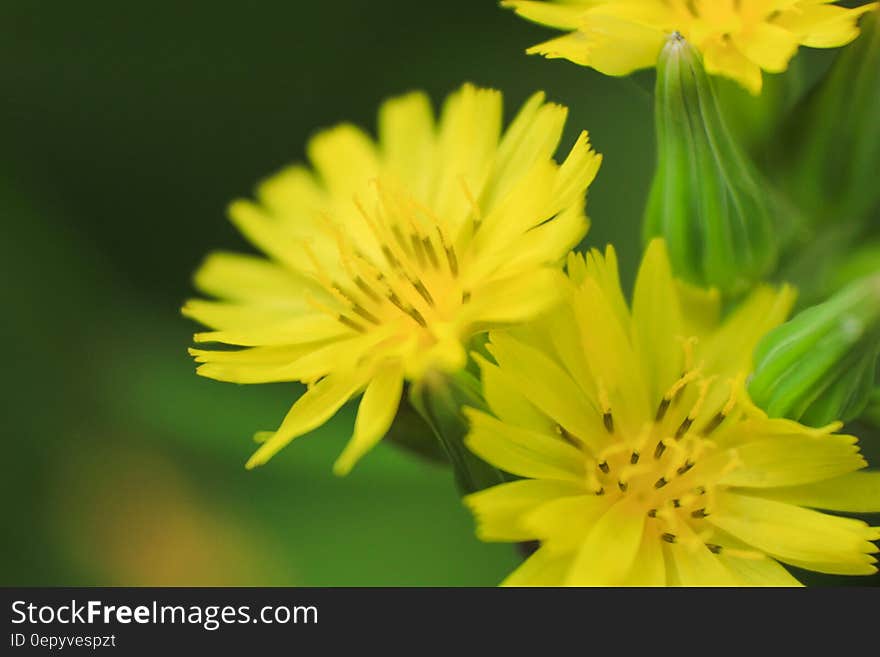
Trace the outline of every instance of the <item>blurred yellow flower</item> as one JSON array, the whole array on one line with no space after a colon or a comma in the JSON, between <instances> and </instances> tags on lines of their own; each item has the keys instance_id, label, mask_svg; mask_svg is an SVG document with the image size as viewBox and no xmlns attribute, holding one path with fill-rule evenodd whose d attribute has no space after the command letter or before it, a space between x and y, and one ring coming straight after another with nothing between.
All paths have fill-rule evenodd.
<instances>
[{"instance_id":1,"label":"blurred yellow flower","mask_svg":"<svg viewBox=\"0 0 880 657\"><path fill-rule=\"evenodd\" d=\"M852 575L873 573L880 530L857 520L833 516L806 507L856 512L880 511L880 472L856 472L866 465L853 437L835 434L839 424L815 430L785 419L770 419L751 403L743 384L757 340L787 316L795 296L791 289L759 288L726 319L720 320L718 296L674 281L663 241L653 241L639 272L631 310L621 293L614 250L569 258L572 300L514 337L503 332L491 332L489 350L496 362L481 361L486 399L494 416L473 410L467 445L484 460L523 479L484 490L465 498L478 520L478 536L487 541L540 541L540 548L505 580L507 585L795 585L799 583L779 562L814 571Z\"/></svg>"},{"instance_id":2,"label":"blurred yellow flower","mask_svg":"<svg viewBox=\"0 0 880 657\"><path fill-rule=\"evenodd\" d=\"M211 254L194 277L198 288L218 301L191 300L183 308L184 314L216 330L195 334L195 342L240 346L235 350L190 349L203 376L238 383L301 381L309 386L276 431L257 435L263 443L248 462L248 468L264 463L289 442L326 422L345 402L363 392L353 436L334 468L343 474L386 433L397 411L405 380L416 381L433 371L455 371L467 364L465 342L477 332L532 318L558 299L565 253L582 239L589 225L584 212L585 193L602 162L583 132L562 165L553 160L568 112L564 107L546 102L542 93L530 97L506 131L502 131L502 94L468 85L448 98L436 124L427 95L415 93L387 101L379 111L378 142L353 125L341 125L315 135L306 149L314 171L298 164L266 180L257 191L258 202L236 200L229 210L236 227L269 258L223 253Z\"/></svg>"},{"instance_id":3,"label":"blurred yellow flower","mask_svg":"<svg viewBox=\"0 0 880 657\"><path fill-rule=\"evenodd\" d=\"M635 70L654 66L667 38L676 31L693 43L702 54L706 71L734 79L754 94L760 93L762 85L762 70L772 73L783 72L800 45L818 48L832 48L847 44L858 36L857 20L862 14L879 5L874 3L851 9L835 6L833 0L506 0L500 4L513 9L524 18L570 33L529 48L528 53L566 59L610 75L627 75Z\"/></svg>"}]
</instances>

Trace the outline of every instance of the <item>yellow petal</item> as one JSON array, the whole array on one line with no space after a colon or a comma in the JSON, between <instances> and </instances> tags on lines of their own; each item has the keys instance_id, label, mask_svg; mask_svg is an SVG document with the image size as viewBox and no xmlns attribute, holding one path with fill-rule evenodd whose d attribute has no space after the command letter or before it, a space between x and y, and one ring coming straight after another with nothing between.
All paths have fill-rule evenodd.
<instances>
[{"instance_id":1,"label":"yellow petal","mask_svg":"<svg viewBox=\"0 0 880 657\"><path fill-rule=\"evenodd\" d=\"M513 587L542 586L540 587L559 586L563 584L566 572L570 566L571 556L555 554L541 547L502 582L502 586Z\"/></svg>"},{"instance_id":2,"label":"yellow petal","mask_svg":"<svg viewBox=\"0 0 880 657\"><path fill-rule=\"evenodd\" d=\"M583 481L584 475L584 458L580 451L559 437L553 437L536 432L511 426L479 411L464 409L470 423L470 429L465 441L468 448L484 460L508 472L523 477Z\"/></svg>"},{"instance_id":3,"label":"yellow petal","mask_svg":"<svg viewBox=\"0 0 880 657\"><path fill-rule=\"evenodd\" d=\"M390 172L398 179L423 203L427 201L434 170L434 155L436 136L434 119L430 101L425 93L415 92L385 102L379 110L379 141L381 146L383 159Z\"/></svg>"},{"instance_id":4,"label":"yellow petal","mask_svg":"<svg viewBox=\"0 0 880 657\"><path fill-rule=\"evenodd\" d=\"M602 429L601 415L583 394L578 386L561 367L539 351L500 333L493 332L490 337L491 343L488 348L502 369L506 371L517 386L537 407L569 432L583 441L595 444L595 439ZM546 384L552 381L553 385Z\"/></svg>"},{"instance_id":5,"label":"yellow petal","mask_svg":"<svg viewBox=\"0 0 880 657\"><path fill-rule=\"evenodd\" d=\"M878 3L872 3L853 9L831 6L825 3L807 7L799 7L783 13L775 22L798 35L802 45L818 48L831 48L844 45L855 39L859 33L857 22L861 15L878 7Z\"/></svg>"},{"instance_id":6,"label":"yellow petal","mask_svg":"<svg viewBox=\"0 0 880 657\"><path fill-rule=\"evenodd\" d=\"M569 498L582 493L581 487L575 483L556 480L522 480L496 486L464 497L463 501L475 516L477 524L477 534L480 539L486 541L526 541L538 538L534 530L522 522L528 513L553 500Z\"/></svg>"},{"instance_id":7,"label":"yellow petal","mask_svg":"<svg viewBox=\"0 0 880 657\"><path fill-rule=\"evenodd\" d=\"M761 492L761 496L767 498L800 506L854 513L880 513L880 470L870 472L854 472L830 479L798 486L769 489Z\"/></svg>"},{"instance_id":8,"label":"yellow petal","mask_svg":"<svg viewBox=\"0 0 880 657\"><path fill-rule=\"evenodd\" d=\"M857 470L867 465L858 448L856 439L850 436L838 435L803 435L778 435L750 440L736 448L737 457L742 465L723 477L719 483L731 486L760 488L804 484L834 477ZM736 431L748 431L748 422L741 428L737 426Z\"/></svg>"},{"instance_id":9,"label":"yellow petal","mask_svg":"<svg viewBox=\"0 0 880 657\"><path fill-rule=\"evenodd\" d=\"M338 475L348 474L356 462L377 443L384 437L391 425L397 412L403 386L403 372L399 363L392 363L380 370L367 386L358 410L353 436L334 465L334 472Z\"/></svg>"},{"instance_id":10,"label":"yellow petal","mask_svg":"<svg viewBox=\"0 0 880 657\"><path fill-rule=\"evenodd\" d=\"M250 469L263 464L294 439L307 433L322 425L336 413L364 384L363 375L358 376L353 373L342 372L324 378L304 393L291 408L278 430L262 444L247 462L246 468Z\"/></svg>"},{"instance_id":11,"label":"yellow petal","mask_svg":"<svg viewBox=\"0 0 880 657\"><path fill-rule=\"evenodd\" d=\"M512 9L519 15L533 22L560 29L576 29L580 23L584 13L585 7L578 3L566 4L555 4L551 2L523 0L506 0L501 3L501 6Z\"/></svg>"},{"instance_id":12,"label":"yellow petal","mask_svg":"<svg viewBox=\"0 0 880 657\"><path fill-rule=\"evenodd\" d=\"M365 190L369 182L376 178L379 172L379 159L374 142L362 129L349 124L342 124L323 131L314 136L307 145L307 153L324 186L335 196L341 198L349 198Z\"/></svg>"},{"instance_id":13,"label":"yellow petal","mask_svg":"<svg viewBox=\"0 0 880 657\"><path fill-rule=\"evenodd\" d=\"M706 71L711 74L721 75L732 79L738 82L754 95L760 94L763 84L761 67L748 58L730 40L712 39L702 45L701 50Z\"/></svg>"},{"instance_id":14,"label":"yellow petal","mask_svg":"<svg viewBox=\"0 0 880 657\"><path fill-rule=\"evenodd\" d=\"M645 514L635 512L628 500L624 499L612 506L593 526L589 534L580 547L566 579L567 585L582 586L598 586L619 585L624 581L631 570L640 549L645 528Z\"/></svg>"},{"instance_id":15,"label":"yellow petal","mask_svg":"<svg viewBox=\"0 0 880 657\"><path fill-rule=\"evenodd\" d=\"M765 334L786 320L794 303L796 296L794 289L786 285L777 290L767 286L760 286L738 306L707 341L698 346L698 360L704 361L704 371L723 376L735 376L741 372L747 372L752 370L753 353L757 344Z\"/></svg>"},{"instance_id":16,"label":"yellow petal","mask_svg":"<svg viewBox=\"0 0 880 657\"><path fill-rule=\"evenodd\" d=\"M768 557L758 559L742 558L731 556L723 553L717 556L721 563L741 585L750 586L773 587L799 587L803 586L797 579L775 560Z\"/></svg>"},{"instance_id":17,"label":"yellow petal","mask_svg":"<svg viewBox=\"0 0 880 657\"><path fill-rule=\"evenodd\" d=\"M577 495L551 500L533 510L521 520L522 526L528 529L533 536L541 540L546 549L555 553L571 553L578 550L592 530L597 521L607 513L610 506L607 496L599 496L592 493L586 494L581 489Z\"/></svg>"},{"instance_id":18,"label":"yellow petal","mask_svg":"<svg viewBox=\"0 0 880 657\"><path fill-rule=\"evenodd\" d=\"M784 562L812 563L817 570L822 564L833 563L846 564L863 563L867 555L878 550L870 541L880 534L861 521L834 516L767 499L723 492L718 492L716 500L717 509L707 518L708 522L738 539Z\"/></svg>"},{"instance_id":19,"label":"yellow petal","mask_svg":"<svg viewBox=\"0 0 880 657\"><path fill-rule=\"evenodd\" d=\"M555 425L546 415L542 413L522 394L506 372L477 354L475 358L480 367L483 390L483 394L489 407L496 416L506 423L545 433L551 431Z\"/></svg>"},{"instance_id":20,"label":"yellow petal","mask_svg":"<svg viewBox=\"0 0 880 657\"><path fill-rule=\"evenodd\" d=\"M217 252L208 256L195 274L194 283L198 289L209 295L224 299L254 303L261 302L277 307L296 309L304 308L303 292L314 288L307 279L287 269L264 258L241 254Z\"/></svg>"},{"instance_id":21,"label":"yellow petal","mask_svg":"<svg viewBox=\"0 0 880 657\"><path fill-rule=\"evenodd\" d=\"M647 247L637 278L633 298L632 314L635 340L644 374L652 384L650 394L654 404L658 403L673 382L679 378L684 370L683 353L678 341L685 337L681 309L664 240L654 239Z\"/></svg>"},{"instance_id":22,"label":"yellow petal","mask_svg":"<svg viewBox=\"0 0 880 657\"><path fill-rule=\"evenodd\" d=\"M733 586L737 584L732 573L726 569L717 556L711 552L686 524L680 524L676 530L677 543L665 545L665 553L672 559L677 577L677 584L681 586L695 587L714 586Z\"/></svg>"}]
</instances>

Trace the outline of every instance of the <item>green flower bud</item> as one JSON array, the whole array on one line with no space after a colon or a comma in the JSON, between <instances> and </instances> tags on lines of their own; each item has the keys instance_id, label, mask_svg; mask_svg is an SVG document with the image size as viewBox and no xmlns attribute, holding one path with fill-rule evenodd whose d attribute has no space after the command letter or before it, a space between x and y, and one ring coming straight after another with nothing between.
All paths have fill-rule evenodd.
<instances>
[{"instance_id":1,"label":"green flower bud","mask_svg":"<svg viewBox=\"0 0 880 657\"><path fill-rule=\"evenodd\" d=\"M646 240L660 235L666 239L671 260L679 275L702 286L713 286L730 295L741 293L770 270L777 255L774 221L776 200L755 167L732 137L720 112L715 93L696 50L679 35L673 35L664 47L658 63L655 108L658 154L658 163L646 211L644 231Z\"/></svg>"},{"instance_id":2,"label":"green flower bud","mask_svg":"<svg viewBox=\"0 0 880 657\"><path fill-rule=\"evenodd\" d=\"M867 221L870 212L880 204L880 187L877 183L877 175L880 170L880 47L880 9L865 15L862 24L862 35L839 54L834 64L815 89L793 111L772 152L772 164L784 188L814 223L853 221Z\"/></svg>"},{"instance_id":3,"label":"green flower bud","mask_svg":"<svg viewBox=\"0 0 880 657\"><path fill-rule=\"evenodd\" d=\"M849 421L859 416L866 407L874 385L880 344L880 273L851 283L824 303L805 309L791 320L770 332L757 347L755 354L755 370L749 384L749 390L754 402L772 417L786 417L814 426L822 426L837 420Z\"/></svg>"},{"instance_id":4,"label":"green flower bud","mask_svg":"<svg viewBox=\"0 0 880 657\"><path fill-rule=\"evenodd\" d=\"M410 403L432 429L443 448L453 469L457 485L461 494L469 494L503 482L505 478L502 473L482 460L465 447L464 439L468 431L468 422L462 411L463 406L485 409L485 403L481 394L479 381L466 370L450 375L434 373L411 387L409 397Z\"/></svg>"}]
</instances>

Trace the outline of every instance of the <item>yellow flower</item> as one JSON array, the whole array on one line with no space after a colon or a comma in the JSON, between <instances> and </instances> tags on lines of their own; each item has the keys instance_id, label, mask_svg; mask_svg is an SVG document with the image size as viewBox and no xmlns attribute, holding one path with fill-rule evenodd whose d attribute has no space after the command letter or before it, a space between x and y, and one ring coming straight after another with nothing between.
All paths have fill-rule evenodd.
<instances>
[{"instance_id":1,"label":"yellow flower","mask_svg":"<svg viewBox=\"0 0 880 657\"><path fill-rule=\"evenodd\" d=\"M496 362L481 361L485 396L494 416L469 409L471 431L465 443L484 460L523 479L472 494L465 499L478 521L478 536L487 541L540 541L541 547L504 582L509 585L792 585L799 583L779 562L817 572L852 574L873 574L880 530L855 519L837 517L804 507L856 512L880 511L880 473L856 472L866 465L853 437L835 434L839 424L815 430L785 419L770 419L751 403L743 385L756 341L788 315L794 296L792 289L759 288L726 319L720 320L718 295L675 282L662 240L648 247L630 310L620 289L614 250L569 258L572 301L515 336L493 331L488 349Z\"/></svg>"},{"instance_id":2,"label":"yellow flower","mask_svg":"<svg viewBox=\"0 0 880 657\"><path fill-rule=\"evenodd\" d=\"M194 341L238 346L235 350L190 349L203 376L236 383L302 381L309 386L276 431L257 434L263 443L248 462L248 468L264 463L290 441L322 425L348 400L363 392L352 440L334 466L343 474L386 433L397 411L405 380L416 381L435 371L455 372L466 364L465 342L476 333L534 317L557 299L565 254L584 237L588 224L584 211L585 192L602 162L583 132L562 165L553 160L567 114L565 107L546 103L541 92L530 97L503 135L501 93L467 85L449 97L436 124L428 98L420 92L393 99L381 106L377 141L350 124L317 133L306 149L314 170L298 164L268 179L257 188L257 202L238 200L230 208L231 219L247 239L270 258L224 253L211 254L194 278L198 289L220 300L192 300L183 307L184 314L216 330L195 334Z\"/></svg>"},{"instance_id":3,"label":"yellow flower","mask_svg":"<svg viewBox=\"0 0 880 657\"><path fill-rule=\"evenodd\" d=\"M800 45L818 48L832 48L847 44L858 36L857 18L879 5L874 3L851 9L835 6L833 0L553 0L549 1L505 0L502 4L528 19L570 33L529 48L528 53L567 59L578 64L592 67L608 75L627 75L635 70L654 66L667 38L676 31L693 43L702 54L707 72L735 79L754 94L761 92L762 70L772 73L783 72Z\"/></svg>"}]
</instances>

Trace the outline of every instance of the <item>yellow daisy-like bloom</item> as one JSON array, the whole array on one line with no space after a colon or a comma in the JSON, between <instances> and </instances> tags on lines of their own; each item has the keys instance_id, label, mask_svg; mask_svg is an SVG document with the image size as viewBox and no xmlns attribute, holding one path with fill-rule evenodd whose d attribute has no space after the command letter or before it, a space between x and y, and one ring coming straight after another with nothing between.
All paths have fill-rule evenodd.
<instances>
[{"instance_id":1,"label":"yellow daisy-like bloom","mask_svg":"<svg viewBox=\"0 0 880 657\"><path fill-rule=\"evenodd\" d=\"M523 479L484 490L465 498L478 520L478 536L487 541L540 541L541 547L505 580L508 585L797 585L798 581L779 562L819 572L850 574L873 574L880 530L855 519L838 517L804 507L856 512L880 511L880 473L856 472L866 465L853 437L835 434L839 424L816 430L786 419L770 419L750 402L743 384L757 340L787 316L795 296L791 289L759 288L728 318L720 320L718 296L674 281L663 241L651 242L638 277L631 310L621 294L614 250L569 258L572 300L516 336L494 331L488 348L496 362L481 361L485 393L492 415L470 409L471 431L465 443L484 460Z\"/></svg>"},{"instance_id":2,"label":"yellow daisy-like bloom","mask_svg":"<svg viewBox=\"0 0 880 657\"><path fill-rule=\"evenodd\" d=\"M558 298L565 254L584 237L588 224L584 211L585 192L602 162L583 132L562 165L553 160L568 112L565 107L545 102L541 92L529 99L503 135L501 93L467 85L448 98L437 123L426 95L415 93L387 101L380 109L378 142L351 124L319 132L307 145L313 169L296 165L265 181L257 191L258 202L234 201L229 212L237 228L269 258L223 253L211 255L196 274L195 285L218 301L194 300L184 305L184 314L216 330L195 334L194 341L238 346L236 350L191 349L202 376L238 383L301 381L309 386L276 431L257 434L262 443L247 467L263 464L290 441L322 425L347 401L363 391L353 437L334 467L343 474L386 433L397 411L405 380L418 381L430 373L456 371L466 364L465 342L477 332L533 318Z\"/></svg>"},{"instance_id":3,"label":"yellow daisy-like bloom","mask_svg":"<svg viewBox=\"0 0 880 657\"><path fill-rule=\"evenodd\" d=\"M507 0L501 3L528 19L570 33L529 48L528 53L566 59L610 75L626 75L638 69L654 66L667 38L676 31L693 43L703 55L706 71L734 79L756 95L762 89L762 70L772 73L783 72L800 45L818 48L832 48L847 44L858 36L858 17L879 5L874 3L851 9L835 6L833 0L553 0L547 1Z\"/></svg>"}]
</instances>

